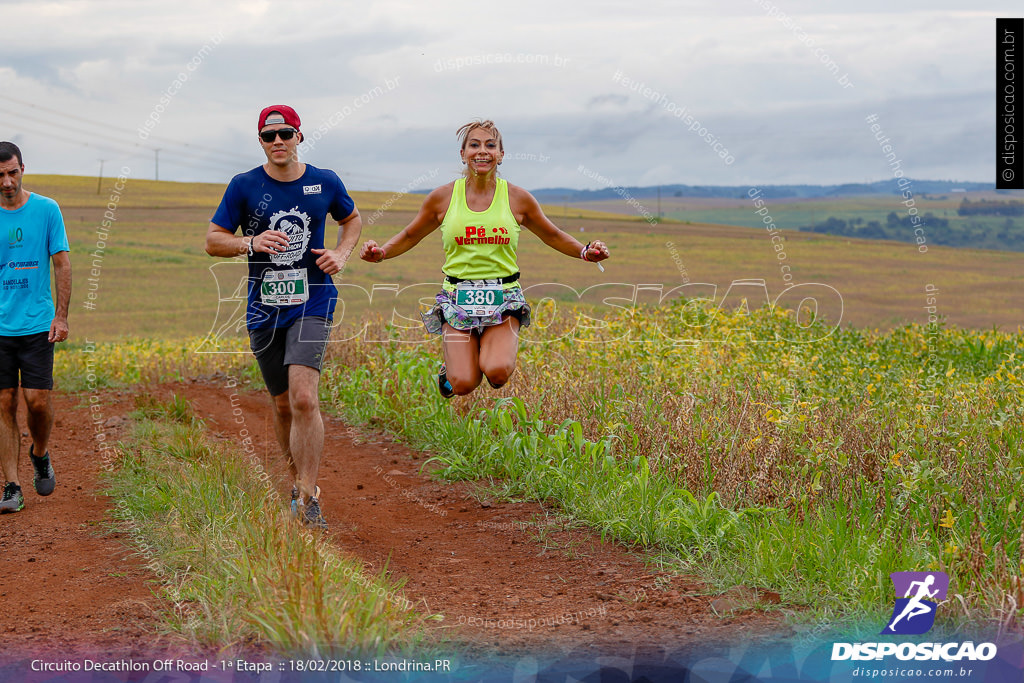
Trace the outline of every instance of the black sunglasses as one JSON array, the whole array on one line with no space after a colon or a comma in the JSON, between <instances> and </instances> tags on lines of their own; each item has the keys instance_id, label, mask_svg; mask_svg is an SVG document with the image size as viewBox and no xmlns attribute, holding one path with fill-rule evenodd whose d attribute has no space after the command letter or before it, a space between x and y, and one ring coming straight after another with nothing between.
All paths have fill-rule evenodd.
<instances>
[{"instance_id":1,"label":"black sunglasses","mask_svg":"<svg viewBox=\"0 0 1024 683\"><path fill-rule=\"evenodd\" d=\"M267 143L272 143L278 135L282 141L286 141L291 140L298 131L290 128L260 132L259 135L262 140Z\"/></svg>"}]
</instances>

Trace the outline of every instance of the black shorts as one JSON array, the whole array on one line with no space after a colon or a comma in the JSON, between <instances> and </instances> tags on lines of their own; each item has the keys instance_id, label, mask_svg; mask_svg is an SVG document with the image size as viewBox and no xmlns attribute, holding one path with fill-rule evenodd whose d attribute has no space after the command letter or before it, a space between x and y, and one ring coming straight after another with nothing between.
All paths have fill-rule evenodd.
<instances>
[{"instance_id":1,"label":"black shorts","mask_svg":"<svg viewBox=\"0 0 1024 683\"><path fill-rule=\"evenodd\" d=\"M267 388L272 396L277 396L288 391L288 366L294 364L313 368L320 372L327 341L331 330L331 322L322 317L302 317L289 327L258 329L249 331L250 345L260 367Z\"/></svg>"},{"instance_id":2,"label":"black shorts","mask_svg":"<svg viewBox=\"0 0 1024 683\"><path fill-rule=\"evenodd\" d=\"M20 386L27 389L53 390L54 343L48 341L49 330L33 334L18 336L0 336L0 389L18 388L20 372Z\"/></svg>"}]
</instances>

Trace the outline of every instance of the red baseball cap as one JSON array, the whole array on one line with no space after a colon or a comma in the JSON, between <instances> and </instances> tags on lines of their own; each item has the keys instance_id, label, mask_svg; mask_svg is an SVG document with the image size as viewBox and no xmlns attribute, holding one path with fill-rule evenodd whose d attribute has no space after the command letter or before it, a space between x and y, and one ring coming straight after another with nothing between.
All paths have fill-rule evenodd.
<instances>
[{"instance_id":1,"label":"red baseball cap","mask_svg":"<svg viewBox=\"0 0 1024 683\"><path fill-rule=\"evenodd\" d=\"M264 108L260 113L258 125L258 130L261 131L266 125L285 124L293 126L295 129L299 129L301 124L300 118L293 108L285 105L274 105Z\"/></svg>"}]
</instances>

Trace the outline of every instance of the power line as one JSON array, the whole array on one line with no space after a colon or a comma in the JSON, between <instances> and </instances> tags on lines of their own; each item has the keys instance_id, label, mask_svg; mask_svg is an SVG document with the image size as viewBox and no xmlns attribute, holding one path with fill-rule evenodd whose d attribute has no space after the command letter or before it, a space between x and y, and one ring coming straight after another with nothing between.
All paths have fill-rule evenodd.
<instances>
[{"instance_id":1,"label":"power line","mask_svg":"<svg viewBox=\"0 0 1024 683\"><path fill-rule=\"evenodd\" d=\"M134 135L138 135L138 129L134 130L113 126L106 122L101 122L73 115L5 95L0 95L0 98L25 106L43 111L89 125L112 130L117 130ZM204 145L200 146L178 141L167 137L150 134L148 137L159 141L188 148L195 151L204 151L216 153L229 157L235 162L248 163L236 152L232 152Z\"/></svg>"},{"instance_id":2,"label":"power line","mask_svg":"<svg viewBox=\"0 0 1024 683\"><path fill-rule=\"evenodd\" d=\"M159 180L159 152L165 152L165 162L177 166L188 166L204 170L229 171L236 171L241 164L248 168L253 164L254 159L246 159L237 163L232 163L192 152L188 152L189 158L215 166L190 163L167 158L167 153L178 155L187 153L180 150L153 147L149 145L91 131L61 123L35 118L32 122L39 125L51 127L63 132L71 131L81 133L90 137L111 141L122 148L133 148L134 156L141 156L140 152L153 152L155 157L155 179ZM366 174L337 171L341 176L368 182L389 184L394 180ZM36 129L36 132L81 145L107 149L110 147L89 144L79 139L71 139ZM17 111L0 106L0 111L18 115ZM15 128L19 127L27 128L20 124L11 124Z\"/></svg>"},{"instance_id":3,"label":"power line","mask_svg":"<svg viewBox=\"0 0 1024 683\"><path fill-rule=\"evenodd\" d=\"M147 156L149 152L156 152L156 148L117 141L113 143L98 144L86 142L79 138L70 138L50 131L37 129L20 123L13 124L8 122L0 121L0 125L13 129L42 135L48 138L98 150L102 152L117 152L123 154L128 159L135 159ZM164 163L174 166L182 166L221 173L227 168L231 171L237 172L237 166L232 166L225 162L210 159L208 163L194 163L175 157L168 159L166 154L169 150L160 148L165 154ZM363 181L389 182L391 181L374 176L338 170L338 174L343 180L352 179ZM248 168L255 165L251 159L245 166ZM209 165L209 163L222 165L223 168ZM170 150L178 154L183 154L175 150ZM53 125L43 122L43 125Z\"/></svg>"},{"instance_id":4,"label":"power line","mask_svg":"<svg viewBox=\"0 0 1024 683\"><path fill-rule=\"evenodd\" d=\"M134 149L125 149L122 145L106 143L102 144L95 144L76 139L69 138L49 131L34 129L21 123L13 124L6 122L0 122L0 125L15 129L19 129L44 136L48 139L52 139L104 151L120 152L126 159L133 159L141 157L145 153L152 152L153 148L141 147ZM202 170L223 173L223 169L201 164L190 163L189 161L175 159L171 163L176 166L185 166ZM215 162L226 166L227 162Z\"/></svg>"},{"instance_id":5,"label":"power line","mask_svg":"<svg viewBox=\"0 0 1024 683\"><path fill-rule=\"evenodd\" d=\"M92 138L102 139L114 142L121 145L145 149L150 149L148 146L135 142L126 141L122 138L110 136L63 124L55 123L41 119L33 118L30 122L35 124L54 127L63 131L82 133ZM0 107L0 112L6 112L18 116L19 112L3 107ZM16 128L22 124L12 124L12 127Z\"/></svg>"},{"instance_id":6,"label":"power line","mask_svg":"<svg viewBox=\"0 0 1024 683\"><path fill-rule=\"evenodd\" d=\"M15 130L22 130L45 136L52 139L59 140L82 146L103 150L112 150L123 154L127 154L129 158L134 158L141 155L141 149L127 149L123 146L119 144L112 145L108 143L101 144L97 144L86 142L80 139L71 138L56 134L50 131L35 129L20 122L16 124L8 122L1 122L5 127Z\"/></svg>"},{"instance_id":7,"label":"power line","mask_svg":"<svg viewBox=\"0 0 1024 683\"><path fill-rule=\"evenodd\" d=\"M188 151L154 147L143 143L41 118L35 115L28 119L22 112L5 107L0 107L1 111L18 118L17 123L3 122L6 127L42 135L48 138L99 150L105 153L111 151L123 154L129 159L135 159L153 152L155 157L155 175L158 179L160 150L165 153L165 162L175 166L183 166L212 172L237 171L240 166L250 168L256 160L224 152L219 153L233 157L231 162L201 154L202 150L218 152L215 148L198 147L159 136L151 136L147 139L165 140L173 144L188 148ZM116 131L125 129L71 115L0 94L0 98L69 119L87 125ZM391 185L394 179L338 169L339 176L346 179L373 184ZM70 137L60 134L70 132L88 136L89 142L80 137ZM26 119L35 125L52 129L47 130L22 123ZM186 155L189 160L178 159L178 155ZM108 141L98 145L96 139ZM134 135L138 131L130 131ZM168 154L174 155L167 159Z\"/></svg>"},{"instance_id":8,"label":"power line","mask_svg":"<svg viewBox=\"0 0 1024 683\"><path fill-rule=\"evenodd\" d=\"M224 151L204 145L198 146L151 134L146 138L188 148L190 153L194 158L207 161L212 164L219 164L228 169L235 170L240 166L248 168L254 163L254 159L241 156L237 153ZM5 95L0 95L2 99L70 119L77 122L110 130L119 130L136 136L139 131L112 126L105 122L99 122L38 105ZM113 141L119 144L138 147L152 152L157 148L140 142L134 142L54 122L33 118L33 122L58 127L62 130L76 130L85 134ZM394 178L386 178L367 174L338 171L339 175L371 182L389 184L394 182ZM229 157L231 162L209 157L209 152ZM166 153L181 154L181 150L169 150L165 147L159 148ZM1 107L0 111L5 111L20 116L21 112ZM205 169L209 168L185 163L186 165ZM176 165L182 165L182 162L172 162Z\"/></svg>"},{"instance_id":9,"label":"power line","mask_svg":"<svg viewBox=\"0 0 1024 683\"><path fill-rule=\"evenodd\" d=\"M92 138L97 138L111 141L121 145L143 149L149 151L154 151L154 147L139 142L127 141L121 138L94 132L81 128L70 126L66 124L53 122L36 118L31 122L36 124L53 127L61 131L71 131L81 133ZM237 168L236 164L232 164L226 161L190 152L193 157L206 160L210 163L222 165L229 168ZM18 112L9 109L5 107L0 106L0 112L6 112L11 114L18 115ZM184 153L178 151L174 150L175 153Z\"/></svg>"}]
</instances>

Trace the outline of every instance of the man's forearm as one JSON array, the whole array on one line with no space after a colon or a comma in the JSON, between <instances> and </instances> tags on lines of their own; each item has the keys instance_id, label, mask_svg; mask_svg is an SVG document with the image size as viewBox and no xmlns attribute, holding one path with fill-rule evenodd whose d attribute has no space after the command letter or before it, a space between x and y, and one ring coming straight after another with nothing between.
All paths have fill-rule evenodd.
<instances>
[{"instance_id":1,"label":"man's forearm","mask_svg":"<svg viewBox=\"0 0 1024 683\"><path fill-rule=\"evenodd\" d=\"M344 258L347 259L355 248L361 234L362 225L360 216L356 215L345 223L339 226L339 231L338 242L335 251Z\"/></svg>"},{"instance_id":2,"label":"man's forearm","mask_svg":"<svg viewBox=\"0 0 1024 683\"><path fill-rule=\"evenodd\" d=\"M210 229L207 234L205 248L208 255L219 257L233 257L249 254L251 236L239 236L224 229Z\"/></svg>"},{"instance_id":3,"label":"man's forearm","mask_svg":"<svg viewBox=\"0 0 1024 683\"><path fill-rule=\"evenodd\" d=\"M70 263L55 265L54 270L55 270L56 290L57 297L55 313L57 317L66 319L68 315L70 301L72 288L72 277Z\"/></svg>"}]
</instances>

